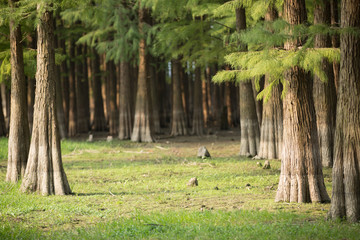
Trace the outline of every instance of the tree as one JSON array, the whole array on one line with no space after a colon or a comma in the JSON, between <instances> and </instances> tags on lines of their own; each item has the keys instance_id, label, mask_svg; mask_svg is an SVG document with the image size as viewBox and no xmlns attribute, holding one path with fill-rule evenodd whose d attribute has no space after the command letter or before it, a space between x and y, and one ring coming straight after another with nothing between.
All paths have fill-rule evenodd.
<instances>
[{"instance_id":1,"label":"tree","mask_svg":"<svg viewBox=\"0 0 360 240\"><path fill-rule=\"evenodd\" d=\"M201 67L195 67L195 78L193 95L194 103L193 101L194 110L193 108L192 134L200 136L204 134L204 123L203 110L202 99L201 78Z\"/></svg>"},{"instance_id":2,"label":"tree","mask_svg":"<svg viewBox=\"0 0 360 240\"><path fill-rule=\"evenodd\" d=\"M317 75L314 76L313 90L315 110L316 110L316 119L319 138L320 156L322 161L322 165L328 167L332 167L333 157L333 146L335 123L336 100L336 96L333 67L331 63L324 59L322 64L322 68L328 78L326 82L321 81ZM326 0L315 1L314 18L314 24L325 24L329 27L331 22L330 9L330 2ZM314 42L314 47L319 48L327 48L331 47L331 41L330 36L322 34L316 34Z\"/></svg>"},{"instance_id":3,"label":"tree","mask_svg":"<svg viewBox=\"0 0 360 240\"><path fill-rule=\"evenodd\" d=\"M150 88L147 76L147 72L146 51L146 44L144 36L140 39L139 48L139 58L138 81L138 85L136 97L135 115L134 119L133 130L131 137L131 141L144 142L154 142L153 133L151 103ZM142 35L144 33L144 29L146 10L139 5L139 31Z\"/></svg>"},{"instance_id":4,"label":"tree","mask_svg":"<svg viewBox=\"0 0 360 240\"><path fill-rule=\"evenodd\" d=\"M5 120L2 108L2 103L1 90L0 93L0 136L5 136L7 133L6 129Z\"/></svg>"},{"instance_id":5,"label":"tree","mask_svg":"<svg viewBox=\"0 0 360 240\"><path fill-rule=\"evenodd\" d=\"M69 137L74 137L77 133L77 113L76 84L75 61L74 63L75 57L75 42L74 40L70 40L69 53L70 62L69 73L69 115L68 113L69 119L68 133Z\"/></svg>"},{"instance_id":6,"label":"tree","mask_svg":"<svg viewBox=\"0 0 360 240\"><path fill-rule=\"evenodd\" d=\"M332 193L331 206L329 214L332 219L345 218L351 222L360 221L360 191L359 193L360 185L359 165L360 157L360 127L359 123L360 115L360 40L359 34L360 22L360 0L343 0L341 3L341 28L346 30L340 37L340 49L341 53L340 72L336 118L335 147L334 157ZM355 33L350 29L357 29Z\"/></svg>"},{"instance_id":7,"label":"tree","mask_svg":"<svg viewBox=\"0 0 360 240\"><path fill-rule=\"evenodd\" d=\"M38 38L37 47L37 65L36 78L37 84L35 98L35 107L33 128L28 161L23 181L20 188L24 192L30 191L31 192L35 191L45 195L54 194L59 195L70 194L71 192L63 166L61 156L60 141L57 123L56 112L55 85L55 60L54 43L53 20L53 16L49 6L43 2L37 3L37 11L40 15L37 27L37 34Z\"/></svg>"},{"instance_id":8,"label":"tree","mask_svg":"<svg viewBox=\"0 0 360 240\"><path fill-rule=\"evenodd\" d=\"M27 113L26 90L26 85L24 72L23 49L21 43L22 36L21 32L21 28L19 24L15 22L15 19L10 19L10 38L11 60L11 102L10 127L8 149L8 162L6 180L15 183L24 175L27 162L27 155L29 150L30 136ZM10 7L14 10L15 6L15 1L9 0Z\"/></svg>"},{"instance_id":9,"label":"tree","mask_svg":"<svg viewBox=\"0 0 360 240\"><path fill-rule=\"evenodd\" d=\"M123 61L121 61L120 66L120 95L119 118L119 139L123 140L124 139L130 139L132 128L132 120L131 107L129 99L131 99L130 76L130 66L129 62Z\"/></svg>"},{"instance_id":10,"label":"tree","mask_svg":"<svg viewBox=\"0 0 360 240\"><path fill-rule=\"evenodd\" d=\"M287 90L283 103L283 109L284 119L283 123L284 129L283 133L284 141L279 184L275 201L306 202L326 202L330 200L325 187L320 158L318 137L316 125L316 120L311 89L312 82L307 72L299 66L293 66L284 73L285 86ZM285 0L283 16L288 23L292 25L301 24L305 22L307 18L305 4L305 0ZM301 46L301 40L285 42L285 49L289 51Z\"/></svg>"}]
</instances>

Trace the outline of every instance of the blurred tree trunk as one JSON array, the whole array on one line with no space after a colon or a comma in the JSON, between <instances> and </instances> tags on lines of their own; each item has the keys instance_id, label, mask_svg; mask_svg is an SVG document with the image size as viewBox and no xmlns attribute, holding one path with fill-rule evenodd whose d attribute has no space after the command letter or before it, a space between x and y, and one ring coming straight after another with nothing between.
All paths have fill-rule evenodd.
<instances>
[{"instance_id":1,"label":"blurred tree trunk","mask_svg":"<svg viewBox=\"0 0 360 240\"><path fill-rule=\"evenodd\" d=\"M5 121L2 108L1 105L2 105L1 90L0 93L0 136L5 136L7 135L6 124L5 126Z\"/></svg>"},{"instance_id":2,"label":"blurred tree trunk","mask_svg":"<svg viewBox=\"0 0 360 240\"><path fill-rule=\"evenodd\" d=\"M161 131L160 125L159 108L158 81L155 66L156 65L155 58L151 56L148 57L149 63L148 65L149 77L151 91L152 109L153 122L154 128L154 133L160 133Z\"/></svg>"},{"instance_id":3,"label":"blurred tree trunk","mask_svg":"<svg viewBox=\"0 0 360 240\"><path fill-rule=\"evenodd\" d=\"M66 60L61 63L60 68L60 72L62 88L63 104L64 115L66 127L67 129L69 125L69 113L70 109L69 105L70 105L69 101L70 96L69 89L70 89L69 82L70 75L68 65ZM59 45L62 50L62 55L67 55L66 48L66 44L64 39L59 39ZM64 27L61 24L60 27Z\"/></svg>"},{"instance_id":4,"label":"blurred tree trunk","mask_svg":"<svg viewBox=\"0 0 360 240\"><path fill-rule=\"evenodd\" d=\"M338 11L338 0L330 0L330 4L331 20L331 26L334 27L338 27L340 26L339 22L340 23ZM335 84L336 92L337 94L338 90L339 78L340 64L335 61L333 63L334 80ZM336 48L340 48L340 44L339 35L334 35L331 37L332 47Z\"/></svg>"},{"instance_id":5,"label":"blurred tree trunk","mask_svg":"<svg viewBox=\"0 0 360 240\"><path fill-rule=\"evenodd\" d=\"M358 222L360 219L360 175L359 171L360 161L360 124L359 126L360 113L360 39L359 35L353 32L341 33L340 40L341 61L340 64L340 73L336 119L335 148L334 158L332 192L331 206L329 215L332 219L345 218L350 222ZM360 0L343 0L341 3L341 28L360 28Z\"/></svg>"},{"instance_id":6,"label":"blurred tree trunk","mask_svg":"<svg viewBox=\"0 0 360 240\"><path fill-rule=\"evenodd\" d=\"M108 91L109 109L108 115L109 117L109 131L110 135L117 135L118 133L118 119L119 115L117 110L116 97L116 84L117 80L116 75L116 69L115 65L113 61L108 61L106 65L107 73L107 87Z\"/></svg>"},{"instance_id":7,"label":"blurred tree trunk","mask_svg":"<svg viewBox=\"0 0 360 240\"><path fill-rule=\"evenodd\" d=\"M29 127L30 133L30 135L32 131L33 119L34 106L35 92L35 83L36 81L34 77L26 77L27 79L27 101L28 117ZM36 40L35 33L34 33L27 35L28 44L30 48L35 50L36 48Z\"/></svg>"},{"instance_id":8,"label":"blurred tree trunk","mask_svg":"<svg viewBox=\"0 0 360 240\"><path fill-rule=\"evenodd\" d=\"M121 61L120 72L120 95L119 118L119 139L123 140L124 139L130 139L131 136L132 126L131 100L130 77L130 66L129 62L123 61Z\"/></svg>"},{"instance_id":9,"label":"blurred tree trunk","mask_svg":"<svg viewBox=\"0 0 360 240\"><path fill-rule=\"evenodd\" d=\"M204 124L202 94L201 73L201 68L196 66L195 71L194 96L193 95L194 102L193 119L192 128L192 134L199 136L203 135L204 133Z\"/></svg>"},{"instance_id":10,"label":"blurred tree trunk","mask_svg":"<svg viewBox=\"0 0 360 240\"><path fill-rule=\"evenodd\" d=\"M69 75L69 119L68 136L71 137L75 136L78 133L77 128L77 106L76 89L76 85L75 64L75 44L74 40L71 40L70 43L69 56L70 60Z\"/></svg>"},{"instance_id":11,"label":"blurred tree trunk","mask_svg":"<svg viewBox=\"0 0 360 240\"><path fill-rule=\"evenodd\" d=\"M42 11L37 28L38 39L37 48L37 67L36 78L37 84L35 102L34 123L29 154L28 161L23 181L20 188L24 192L30 191L31 192L35 191L45 195L54 194L59 195L70 194L71 192L63 167L61 157L60 141L56 116L55 81L55 59L54 44L53 21L52 13L44 3L37 4L37 9Z\"/></svg>"},{"instance_id":12,"label":"blurred tree trunk","mask_svg":"<svg viewBox=\"0 0 360 240\"><path fill-rule=\"evenodd\" d=\"M11 72L11 101L10 128L8 146L8 163L7 168L6 181L15 183L24 175L27 162L27 157L29 149L30 139L30 135L28 122L26 94L27 92L24 72L23 49L21 44L22 36L20 24L18 26L13 19L10 19L10 30ZM10 7L14 10L15 6L15 1L9 0Z\"/></svg>"},{"instance_id":13,"label":"blurred tree trunk","mask_svg":"<svg viewBox=\"0 0 360 240\"><path fill-rule=\"evenodd\" d=\"M283 125L283 143L284 141L281 167L281 171L277 193L275 201L286 201L303 203L310 202L327 202L330 200L325 187L321 163L315 112L312 93L312 79L304 69L295 66L285 72L284 77L287 90L286 96L283 100L283 112L284 116ZM287 22L292 25L301 24L306 21L307 15L305 5L305 0L285 0L284 7L284 17ZM292 50L302 45L298 39L297 41L287 42L284 46L286 50Z\"/></svg>"}]
</instances>

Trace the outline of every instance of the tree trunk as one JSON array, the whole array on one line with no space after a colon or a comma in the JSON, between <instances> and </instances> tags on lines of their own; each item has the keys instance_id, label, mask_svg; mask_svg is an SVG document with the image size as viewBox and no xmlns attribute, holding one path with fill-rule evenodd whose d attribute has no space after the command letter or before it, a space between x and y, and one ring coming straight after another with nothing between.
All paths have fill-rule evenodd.
<instances>
[{"instance_id":1,"label":"tree trunk","mask_svg":"<svg viewBox=\"0 0 360 240\"><path fill-rule=\"evenodd\" d=\"M310 202L329 202L329 197L325 188L320 157L318 137L315 112L312 95L312 81L308 73L296 66L286 71L284 76L287 92L283 102L283 112L284 116L283 125L283 139L284 143L283 147L280 180L275 201L286 201L303 203ZM304 23L306 20L305 0L286 0L284 4L284 16L286 21L293 25ZM285 43L285 49L292 50L302 43L295 41Z\"/></svg>"},{"instance_id":2,"label":"tree trunk","mask_svg":"<svg viewBox=\"0 0 360 240\"><path fill-rule=\"evenodd\" d=\"M89 130L89 119L88 108L89 104L88 93L89 89L87 75L87 69L84 69L85 65L84 61L86 62L84 58L83 45L77 45L76 49L76 53L77 59L75 64L76 72L76 81L75 85L76 93L75 92L76 97L76 101L77 123L77 133L87 133Z\"/></svg>"},{"instance_id":3,"label":"tree trunk","mask_svg":"<svg viewBox=\"0 0 360 240\"><path fill-rule=\"evenodd\" d=\"M202 101L202 95L201 74L201 68L196 66L195 70L195 74L194 93L194 97L193 95L194 103L193 117L192 128L192 134L200 136L204 134L204 122L203 111L202 106L203 108Z\"/></svg>"},{"instance_id":4,"label":"tree trunk","mask_svg":"<svg viewBox=\"0 0 360 240\"><path fill-rule=\"evenodd\" d=\"M338 0L330 0L330 4L331 20L331 26L337 28L335 27L339 27L340 23L339 25L338 6ZM334 61L333 64L333 68L334 78L336 93L338 92L339 77L340 65L338 62ZM339 35L333 35L331 39L332 43L332 47L337 48L340 46Z\"/></svg>"},{"instance_id":5,"label":"tree trunk","mask_svg":"<svg viewBox=\"0 0 360 240\"><path fill-rule=\"evenodd\" d=\"M281 156L283 140L283 115L281 95L281 86L280 84L273 87L271 91L271 96L268 101L263 103L263 110L261 126L260 141L260 146L258 156L264 158L271 159L280 158ZM265 21L275 21L277 18L277 12L274 7L269 7L269 8L265 16ZM270 81L269 77L267 74L265 77L265 88L269 87Z\"/></svg>"},{"instance_id":6,"label":"tree trunk","mask_svg":"<svg viewBox=\"0 0 360 240\"><path fill-rule=\"evenodd\" d=\"M52 13L45 9L48 7L38 3L37 10L42 10L41 16L37 28L38 39L37 46L37 67L36 78L37 84L35 102L34 123L28 161L23 181L20 189L24 192L30 191L31 192L35 191L45 195L54 194L59 195L70 194L71 191L62 165L60 143L56 114L55 84L55 58L54 45L53 20Z\"/></svg>"},{"instance_id":7,"label":"tree trunk","mask_svg":"<svg viewBox=\"0 0 360 240\"><path fill-rule=\"evenodd\" d=\"M23 51L21 43L22 37L20 25L16 25L15 21L11 18L10 23L10 40L11 62L11 99L10 128L8 146L8 163L7 168L6 181L16 183L24 174L27 162L27 155L29 150L30 136L27 112L26 89L26 85L24 71ZM15 7L15 1L11 0L8 2L13 11Z\"/></svg>"},{"instance_id":8,"label":"tree trunk","mask_svg":"<svg viewBox=\"0 0 360 240\"><path fill-rule=\"evenodd\" d=\"M75 44L74 40L70 40L70 48L69 52L70 56L69 55L70 59L69 86L69 119L68 136L71 137L75 136L77 133L77 116L76 87L75 66Z\"/></svg>"},{"instance_id":9,"label":"tree trunk","mask_svg":"<svg viewBox=\"0 0 360 240\"><path fill-rule=\"evenodd\" d=\"M27 100L28 118L30 134L32 132L33 118L34 107L35 91L35 81L36 81L34 77L27 77ZM36 48L36 40L35 33L34 33L27 35L28 44L30 48L35 50Z\"/></svg>"},{"instance_id":10,"label":"tree trunk","mask_svg":"<svg viewBox=\"0 0 360 240\"><path fill-rule=\"evenodd\" d=\"M181 64L179 60L172 60L172 67L173 71L172 80L173 99L172 118L171 132L171 136L178 136L187 135L188 133L187 129L186 118L183 106L181 95L180 78Z\"/></svg>"},{"instance_id":11,"label":"tree trunk","mask_svg":"<svg viewBox=\"0 0 360 240\"><path fill-rule=\"evenodd\" d=\"M106 128L106 122L105 118L103 100L101 90L101 83L100 62L100 58L95 49L92 49L93 57L92 61L91 62L91 74L92 88L94 111L93 117L92 130L99 131L104 131Z\"/></svg>"},{"instance_id":12,"label":"tree trunk","mask_svg":"<svg viewBox=\"0 0 360 240\"><path fill-rule=\"evenodd\" d=\"M9 132L10 118L10 90L5 82L1 82L3 83L0 83L1 91L2 103L2 107L5 121L5 125L7 130L7 132ZM10 79L5 79L5 81L10 83Z\"/></svg>"},{"instance_id":13,"label":"tree trunk","mask_svg":"<svg viewBox=\"0 0 360 240\"><path fill-rule=\"evenodd\" d=\"M144 142L153 142L153 130L151 104L150 87L148 82L146 68L147 70L146 53L146 46L145 39L141 37L139 45L139 57L138 78L138 82L136 100L135 113L134 122L134 126L131 138L131 141ZM145 11L140 5L139 10L139 31L142 35L143 31L143 27L145 16Z\"/></svg>"},{"instance_id":14,"label":"tree trunk","mask_svg":"<svg viewBox=\"0 0 360 240\"><path fill-rule=\"evenodd\" d=\"M1 90L0 92L0 136L6 136L7 132L6 128L5 121L2 108L1 105L2 105Z\"/></svg>"},{"instance_id":15,"label":"tree trunk","mask_svg":"<svg viewBox=\"0 0 360 240\"><path fill-rule=\"evenodd\" d=\"M333 67L328 61L324 59L322 65L322 69L326 74L328 78L327 82L322 82L316 75L314 76L313 91L314 101L319 139L320 155L323 166L332 167L333 159L333 144L335 128L336 100L336 92L335 88ZM316 0L314 12L314 24L325 24L329 26L331 21L330 8L330 4L329 0L324 0L320 2ZM331 47L331 40L329 36L319 34L315 36L314 47L317 48L327 48Z\"/></svg>"},{"instance_id":16,"label":"tree trunk","mask_svg":"<svg viewBox=\"0 0 360 240\"><path fill-rule=\"evenodd\" d=\"M240 85L240 120L241 136L240 151L240 155L249 155L255 156L258 152L259 148L260 132L259 125L257 117L256 107L253 90L251 82L241 82ZM237 8L236 13L237 31L239 32L246 29L246 25L245 8Z\"/></svg>"},{"instance_id":17,"label":"tree trunk","mask_svg":"<svg viewBox=\"0 0 360 240\"><path fill-rule=\"evenodd\" d=\"M154 133L160 133L161 131L160 125L159 108L159 104L158 85L158 81L155 66L152 65L155 64L155 58L151 56L149 56L149 66L149 78L151 91L152 107L153 120L154 128Z\"/></svg>"},{"instance_id":18,"label":"tree trunk","mask_svg":"<svg viewBox=\"0 0 360 240\"><path fill-rule=\"evenodd\" d=\"M64 113L65 123L68 128L69 124L69 87L69 78L68 73L69 75L69 70L66 59L65 61L62 62L60 66L61 83L62 89L63 103L63 107ZM66 47L65 40L61 39L59 40L59 44L62 49L62 54L66 55Z\"/></svg>"},{"instance_id":19,"label":"tree trunk","mask_svg":"<svg viewBox=\"0 0 360 240\"><path fill-rule=\"evenodd\" d=\"M332 195L331 208L329 214L332 219L345 218L351 222L356 222L360 220L360 176L359 172L360 160L360 124L359 126L360 113L360 38L358 34L350 32L341 33L340 40L341 57L340 68L340 74L338 94L335 142L335 147L333 173ZM343 0L341 3L341 28L360 28L360 0Z\"/></svg>"},{"instance_id":20,"label":"tree trunk","mask_svg":"<svg viewBox=\"0 0 360 240\"><path fill-rule=\"evenodd\" d=\"M222 129L228 129L229 127L233 127L233 114L231 100L231 89L230 85L233 83L227 82L226 82L224 86L224 94L225 108L222 110L224 111L223 115L225 116L226 113L226 117L227 123L223 122L221 125L223 126ZM222 118L222 121L226 119L224 118ZM235 113L235 110L234 111Z\"/></svg>"},{"instance_id":21,"label":"tree trunk","mask_svg":"<svg viewBox=\"0 0 360 240\"><path fill-rule=\"evenodd\" d=\"M203 110L204 124L206 128L208 124L209 113L209 110L207 94L207 83L206 79L205 72L203 72L201 73L201 77L202 95L202 106Z\"/></svg>"},{"instance_id":22,"label":"tree trunk","mask_svg":"<svg viewBox=\"0 0 360 240\"><path fill-rule=\"evenodd\" d=\"M116 75L116 70L115 65L113 61L109 61L106 65L108 75L107 76L107 83L109 95L108 94L109 104L109 133L110 135L114 135L118 134L118 119L119 115L117 111L116 98L116 84L117 80Z\"/></svg>"},{"instance_id":23,"label":"tree trunk","mask_svg":"<svg viewBox=\"0 0 360 240\"><path fill-rule=\"evenodd\" d=\"M130 139L131 135L132 125L132 117L130 99L131 99L130 78L130 66L129 62L123 61L119 64L121 64L120 69L120 95L119 118L119 139L123 140L126 139Z\"/></svg>"}]
</instances>

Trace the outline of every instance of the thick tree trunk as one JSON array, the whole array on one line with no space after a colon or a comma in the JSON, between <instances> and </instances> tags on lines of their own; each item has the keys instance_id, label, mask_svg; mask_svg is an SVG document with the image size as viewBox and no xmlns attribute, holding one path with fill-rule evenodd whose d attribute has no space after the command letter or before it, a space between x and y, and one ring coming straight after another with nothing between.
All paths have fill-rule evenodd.
<instances>
[{"instance_id":1,"label":"thick tree trunk","mask_svg":"<svg viewBox=\"0 0 360 240\"><path fill-rule=\"evenodd\" d=\"M322 69L326 74L328 78L327 82L322 82L315 74L314 78L313 93L319 139L320 155L322 162L322 166L331 167L333 162L333 144L335 128L336 100L336 94L333 69L332 65L324 59L322 65ZM320 2L316 1L314 12L314 24L325 24L330 26L331 19L330 10L330 4L329 0L324 0ZM329 36L320 34L315 37L314 46L316 48L326 48L331 47L331 40Z\"/></svg>"},{"instance_id":2,"label":"thick tree trunk","mask_svg":"<svg viewBox=\"0 0 360 240\"><path fill-rule=\"evenodd\" d=\"M259 125L257 117L256 107L253 90L251 82L241 82L240 85L240 120L241 136L240 151L240 155L249 155L255 156L258 152L259 149L260 133ZM246 29L246 24L245 9L243 8L236 9L236 13L237 31L241 32L239 31Z\"/></svg>"},{"instance_id":3,"label":"thick tree trunk","mask_svg":"<svg viewBox=\"0 0 360 240\"><path fill-rule=\"evenodd\" d=\"M150 87L148 82L146 68L147 70L146 53L146 46L145 39L141 38L139 45L139 57L138 80L136 102L134 122L134 126L131 138L131 141L142 142L154 142L153 133L152 115L151 104ZM139 32L142 33L145 16L145 10L140 7L139 12Z\"/></svg>"},{"instance_id":4,"label":"thick tree trunk","mask_svg":"<svg viewBox=\"0 0 360 240\"><path fill-rule=\"evenodd\" d=\"M24 175L27 162L27 155L29 150L30 136L27 112L26 89L26 85L24 72L23 51L21 43L22 37L20 25L16 25L14 20L10 20L10 39L11 61L11 101L10 128L8 146L8 163L7 168L6 181L15 183ZM15 8L15 1L10 0L9 4L12 9Z\"/></svg>"},{"instance_id":5,"label":"thick tree trunk","mask_svg":"<svg viewBox=\"0 0 360 240\"><path fill-rule=\"evenodd\" d=\"M187 135L188 133L186 121L186 118L183 106L181 95L180 78L181 64L179 60L172 60L172 71L173 75L172 76L173 96L172 117L171 132L171 136L176 136Z\"/></svg>"},{"instance_id":6,"label":"thick tree trunk","mask_svg":"<svg viewBox=\"0 0 360 240\"><path fill-rule=\"evenodd\" d=\"M130 139L131 135L132 125L132 117L130 99L131 99L130 78L130 66L129 62L123 61L119 64L121 64L120 69L120 95L119 118L119 139L123 140L124 139Z\"/></svg>"},{"instance_id":7,"label":"thick tree trunk","mask_svg":"<svg viewBox=\"0 0 360 240\"><path fill-rule=\"evenodd\" d=\"M339 22L338 9L338 0L330 0L330 4L331 20L331 26L334 27L338 27L340 26ZM338 92L339 77L340 65L338 62L334 61L333 64L333 68L334 78L336 93ZM332 47L337 48L341 47L340 46L340 42L339 37L338 35L333 35L331 39L332 45Z\"/></svg>"},{"instance_id":8,"label":"thick tree trunk","mask_svg":"<svg viewBox=\"0 0 360 240\"><path fill-rule=\"evenodd\" d=\"M114 135L118 134L118 119L119 115L117 110L116 97L116 84L117 80L116 75L116 70L115 65L113 61L109 61L106 65L108 75L107 76L107 84L109 93L108 97L109 101L109 133L110 135Z\"/></svg>"},{"instance_id":9,"label":"thick tree trunk","mask_svg":"<svg viewBox=\"0 0 360 240\"><path fill-rule=\"evenodd\" d=\"M104 131L106 128L106 123L104 111L104 107L102 95L101 90L101 83L100 62L100 58L95 49L92 49L93 57L91 63L91 71L92 92L93 96L92 96L94 108L93 121L92 126L92 130L99 131Z\"/></svg>"},{"instance_id":10,"label":"thick tree trunk","mask_svg":"<svg viewBox=\"0 0 360 240\"><path fill-rule=\"evenodd\" d=\"M56 113L55 84L55 60L54 43L53 22L52 13L48 11L44 5L38 4L37 9L44 11L41 15L37 30L38 37L37 50L37 67L36 78L37 84L35 102L34 123L28 161L23 181L20 189L24 192L30 191L31 192L35 191L45 195L54 194L59 195L70 194L71 192L63 167L61 157L60 141L58 131Z\"/></svg>"},{"instance_id":11,"label":"thick tree trunk","mask_svg":"<svg viewBox=\"0 0 360 240\"><path fill-rule=\"evenodd\" d=\"M75 66L75 44L74 40L70 40L70 49L69 51L70 55L70 59L69 86L69 121L68 132L68 136L71 137L75 136L77 133L77 116L76 87Z\"/></svg>"},{"instance_id":12,"label":"thick tree trunk","mask_svg":"<svg viewBox=\"0 0 360 240\"><path fill-rule=\"evenodd\" d=\"M325 187L320 157L315 111L313 103L312 90L312 81L308 73L299 67L295 66L285 72L284 76L287 92L283 102L283 112L284 116L283 125L283 141L284 141L279 184L275 201L286 201L303 203L310 202L327 202L330 200ZM304 23L306 20L305 0L286 0L284 4L284 16L286 21L293 25ZM285 49L290 50L296 48L299 42L286 42Z\"/></svg>"},{"instance_id":13,"label":"thick tree trunk","mask_svg":"<svg viewBox=\"0 0 360 240\"><path fill-rule=\"evenodd\" d=\"M85 53L83 50L85 46L79 45L76 48L76 55L78 59L75 64L76 68L76 87L75 85L76 91L76 101L77 123L77 133L87 133L89 130L89 113L88 115L89 107L89 103L88 94L89 90L87 74L87 69L85 69L84 61L87 62L84 58Z\"/></svg>"},{"instance_id":14,"label":"thick tree trunk","mask_svg":"<svg viewBox=\"0 0 360 240\"><path fill-rule=\"evenodd\" d=\"M329 214L332 219L345 218L351 222L356 222L360 220L360 175L359 171L360 161L360 124L359 126L360 113L360 38L358 34L348 32L341 34L340 39L341 58L340 67L340 74L338 94L335 141L335 148L333 172L333 182L331 208ZM343 0L341 3L341 28L360 28L360 0Z\"/></svg>"},{"instance_id":15,"label":"thick tree trunk","mask_svg":"<svg viewBox=\"0 0 360 240\"><path fill-rule=\"evenodd\" d=\"M204 123L202 99L202 95L201 74L201 68L196 66L195 70L195 74L194 93L194 98L193 96L194 102L193 118L192 127L192 134L200 136L204 134Z\"/></svg>"},{"instance_id":16,"label":"thick tree trunk","mask_svg":"<svg viewBox=\"0 0 360 240\"><path fill-rule=\"evenodd\" d=\"M151 92L153 121L154 129L154 133L160 133L161 131L160 125L159 108L159 104L158 85L158 81L155 66L153 66L155 60L156 59L151 56L149 56L149 60L151 64L149 64L149 77Z\"/></svg>"}]
</instances>

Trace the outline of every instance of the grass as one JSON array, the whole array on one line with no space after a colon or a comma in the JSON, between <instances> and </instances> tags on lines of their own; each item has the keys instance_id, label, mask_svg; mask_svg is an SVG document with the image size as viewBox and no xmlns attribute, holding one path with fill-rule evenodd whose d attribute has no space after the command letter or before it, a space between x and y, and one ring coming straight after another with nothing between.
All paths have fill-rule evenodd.
<instances>
[{"instance_id":1,"label":"grass","mask_svg":"<svg viewBox=\"0 0 360 240\"><path fill-rule=\"evenodd\" d=\"M36 194L23 194L19 192L19 185L5 183L7 150L7 139L0 139L0 239L37 239L41 238L60 239L192 239L334 239L356 239L360 232L359 225L324 220L330 204L320 204L275 203L274 199L280 172L280 161L271 160L271 169L267 170L257 167L256 161L238 157L239 144L230 137L212 137L203 139L192 137L160 140L156 143L149 144L115 140L111 142L101 141L90 142L66 140L62 142L63 163L73 194L69 196L40 196ZM212 155L211 159L196 159L197 148L202 145L206 145ZM331 169L324 169L325 181L329 194L331 191ZM187 187L186 182L193 177L198 177L199 187Z\"/></svg>"}]
</instances>

